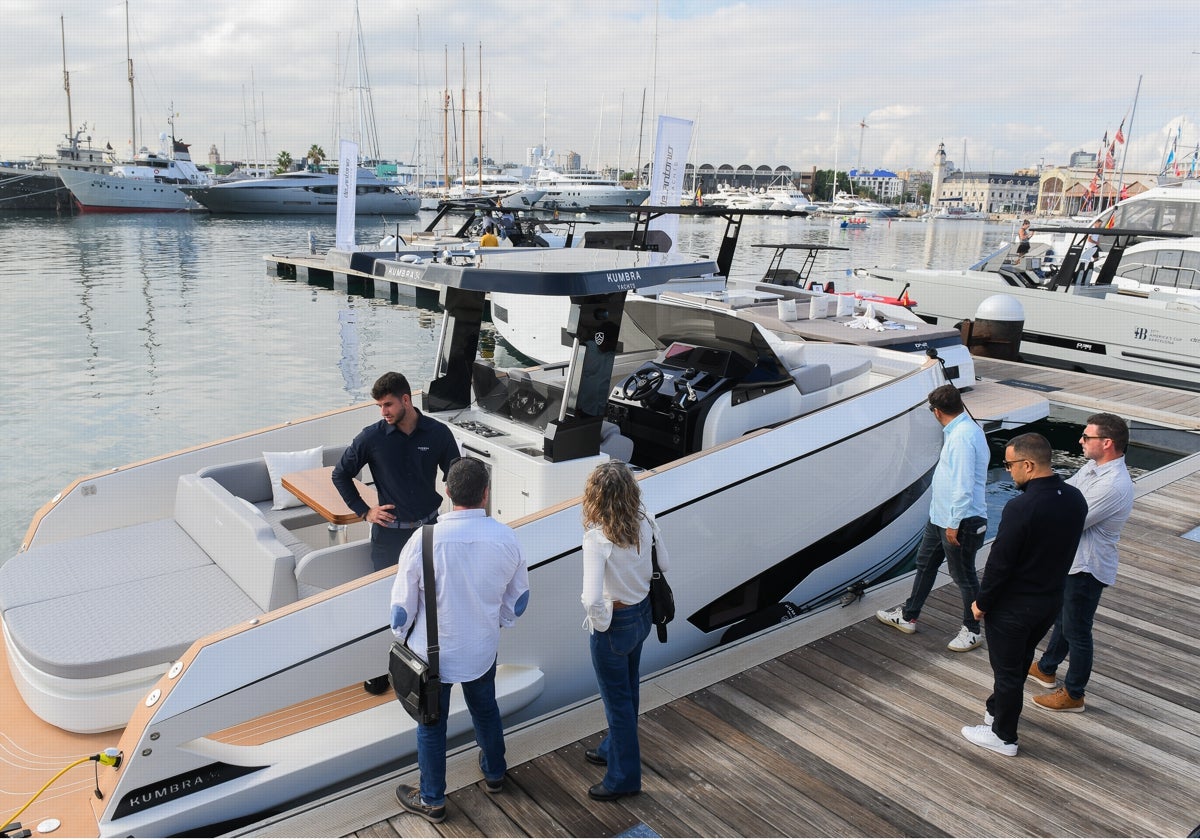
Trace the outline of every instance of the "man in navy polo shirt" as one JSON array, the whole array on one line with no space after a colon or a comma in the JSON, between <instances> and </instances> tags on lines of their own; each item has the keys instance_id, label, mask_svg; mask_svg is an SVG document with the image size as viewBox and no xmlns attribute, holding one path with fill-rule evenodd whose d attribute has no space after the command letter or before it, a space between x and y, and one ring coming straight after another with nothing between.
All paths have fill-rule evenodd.
<instances>
[{"instance_id":1,"label":"man in navy polo shirt","mask_svg":"<svg viewBox=\"0 0 1200 840\"><path fill-rule=\"evenodd\" d=\"M440 466L444 480L451 465L461 454L448 426L423 414L413 405L410 386L404 375L389 371L378 379L372 389L372 397L380 407L382 419L363 429L345 451L332 474L333 482L348 507L371 524L372 562L377 571L397 564L402 549L414 532L424 524L436 522L442 497L435 489L436 470ZM369 467L378 496L378 506L368 506L353 483L365 465ZM364 689L373 694L381 694L389 689L387 675L365 680Z\"/></svg>"},{"instance_id":2,"label":"man in navy polo shirt","mask_svg":"<svg viewBox=\"0 0 1200 840\"><path fill-rule=\"evenodd\" d=\"M387 372L378 379L372 389L372 397L380 407L383 419L363 429L345 451L332 474L333 482L347 506L371 524L372 560L375 570L396 565L402 548L417 528L424 524L435 522L442 497L435 489L436 470L441 467L444 478L453 462L461 454L448 426L421 413L413 404L409 383L401 373ZM362 498L353 481L365 466L369 467L378 496L378 506L371 507Z\"/></svg>"}]
</instances>

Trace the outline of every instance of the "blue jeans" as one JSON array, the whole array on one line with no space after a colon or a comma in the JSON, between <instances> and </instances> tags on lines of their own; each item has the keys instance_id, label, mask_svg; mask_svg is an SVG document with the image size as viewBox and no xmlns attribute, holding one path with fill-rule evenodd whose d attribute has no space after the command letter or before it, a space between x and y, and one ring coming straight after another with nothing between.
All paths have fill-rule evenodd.
<instances>
[{"instance_id":1,"label":"blue jeans","mask_svg":"<svg viewBox=\"0 0 1200 840\"><path fill-rule=\"evenodd\" d=\"M486 779L493 780L502 779L507 769L501 717L495 697L496 664L491 667L482 677L460 684L474 727L476 741L482 752L480 766ZM442 684L440 702L441 713L438 724L428 726L418 723L417 733L418 761L421 779L420 786L421 799L426 805L439 806L445 803L447 721L452 684Z\"/></svg>"},{"instance_id":2,"label":"blue jeans","mask_svg":"<svg viewBox=\"0 0 1200 840\"><path fill-rule=\"evenodd\" d=\"M1093 665L1093 645L1092 626L1100 598L1106 586L1087 572L1068 574L1065 584L1063 608L1055 623L1044 653L1039 662L1039 667L1045 674L1053 674L1069 653L1070 661L1064 681L1065 688L1073 699L1083 698Z\"/></svg>"},{"instance_id":3,"label":"blue jeans","mask_svg":"<svg viewBox=\"0 0 1200 840\"><path fill-rule=\"evenodd\" d=\"M933 587L942 562L946 561L949 574L959 588L963 603L962 624L973 633L980 633L980 622L974 618L971 606L977 595L979 587L975 558L986 537L986 519L982 517L966 517L960 523L958 531L959 546L952 545L947 541L944 528L927 521L916 556L916 571L910 596L902 609L905 620L916 621Z\"/></svg>"},{"instance_id":4,"label":"blue jeans","mask_svg":"<svg viewBox=\"0 0 1200 840\"><path fill-rule=\"evenodd\" d=\"M604 787L613 792L631 792L641 790L641 766L637 727L638 723L640 676L639 671L642 646L651 629L651 609L648 597L639 604L615 610L609 628L604 631L592 631L590 638L591 655L609 730L596 750L607 760L607 771L603 780Z\"/></svg>"}]
</instances>

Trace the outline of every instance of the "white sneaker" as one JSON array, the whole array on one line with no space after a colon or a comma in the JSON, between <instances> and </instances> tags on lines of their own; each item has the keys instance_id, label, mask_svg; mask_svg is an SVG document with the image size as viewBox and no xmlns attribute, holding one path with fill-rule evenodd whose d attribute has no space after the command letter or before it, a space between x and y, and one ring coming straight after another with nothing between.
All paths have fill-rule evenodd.
<instances>
[{"instance_id":1,"label":"white sneaker","mask_svg":"<svg viewBox=\"0 0 1200 840\"><path fill-rule=\"evenodd\" d=\"M989 724L973 726L964 726L961 731L964 738L976 745L981 747L1009 757L1016 756L1018 751L1017 743L1007 743L1002 741L992 730Z\"/></svg>"},{"instance_id":2,"label":"white sneaker","mask_svg":"<svg viewBox=\"0 0 1200 840\"><path fill-rule=\"evenodd\" d=\"M994 716L990 713L985 710L985 713L983 719L984 724L990 728L994 722Z\"/></svg>"},{"instance_id":3,"label":"white sneaker","mask_svg":"<svg viewBox=\"0 0 1200 840\"><path fill-rule=\"evenodd\" d=\"M982 644L982 638L981 634L970 631L966 626L962 626L957 636L947 644L949 650L957 652L964 652L972 650L978 647Z\"/></svg>"},{"instance_id":4,"label":"white sneaker","mask_svg":"<svg viewBox=\"0 0 1200 840\"><path fill-rule=\"evenodd\" d=\"M904 633L908 634L912 634L916 632L916 622L905 620L903 613L903 606L887 610L881 610L876 612L876 617L880 622L894 627Z\"/></svg>"}]
</instances>

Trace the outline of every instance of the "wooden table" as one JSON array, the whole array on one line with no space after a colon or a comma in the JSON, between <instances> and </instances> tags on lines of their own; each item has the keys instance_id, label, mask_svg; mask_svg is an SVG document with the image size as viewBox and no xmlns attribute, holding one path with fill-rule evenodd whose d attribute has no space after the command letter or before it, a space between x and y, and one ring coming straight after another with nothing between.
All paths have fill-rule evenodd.
<instances>
[{"instance_id":1,"label":"wooden table","mask_svg":"<svg viewBox=\"0 0 1200 840\"><path fill-rule=\"evenodd\" d=\"M321 467L287 474L281 477L281 485L334 526L343 526L350 523L362 521L362 518L347 506L334 485L331 477L334 467ZM378 502L375 488L355 479L354 483L363 499L370 506L375 506Z\"/></svg>"}]
</instances>

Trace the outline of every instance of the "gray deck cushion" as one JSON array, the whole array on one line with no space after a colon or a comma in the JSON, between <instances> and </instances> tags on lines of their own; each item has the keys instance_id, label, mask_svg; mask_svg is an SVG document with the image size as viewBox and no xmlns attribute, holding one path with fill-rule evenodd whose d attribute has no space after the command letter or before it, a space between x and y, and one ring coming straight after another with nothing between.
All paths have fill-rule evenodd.
<instances>
[{"instance_id":1,"label":"gray deck cushion","mask_svg":"<svg viewBox=\"0 0 1200 840\"><path fill-rule=\"evenodd\" d=\"M374 569L371 559L371 543L369 538L314 550L297 562L296 575L300 598L307 597L372 573Z\"/></svg>"},{"instance_id":2,"label":"gray deck cushion","mask_svg":"<svg viewBox=\"0 0 1200 840\"><path fill-rule=\"evenodd\" d=\"M831 383L829 366L825 364L807 364L790 372L802 393L807 394L828 388Z\"/></svg>"},{"instance_id":3,"label":"gray deck cushion","mask_svg":"<svg viewBox=\"0 0 1200 840\"><path fill-rule=\"evenodd\" d=\"M118 674L144 667L162 665L179 658L196 639L261 614L261 608L213 564L204 567L173 571L142 580L124 582L93 592L81 592L5 610L4 619L10 640L34 667L63 678L90 678Z\"/></svg>"},{"instance_id":4,"label":"gray deck cushion","mask_svg":"<svg viewBox=\"0 0 1200 840\"><path fill-rule=\"evenodd\" d=\"M90 536L37 546L15 556L0 566L0 611L15 607L72 594L90 592L112 585L210 564L211 560L173 519L165 519L99 533Z\"/></svg>"},{"instance_id":5,"label":"gray deck cushion","mask_svg":"<svg viewBox=\"0 0 1200 840\"><path fill-rule=\"evenodd\" d=\"M197 473L200 477L213 478L234 495L255 503L272 502L272 487L265 460L261 457L205 467ZM337 464L347 445L324 446L322 461L324 466L333 466Z\"/></svg>"},{"instance_id":6,"label":"gray deck cushion","mask_svg":"<svg viewBox=\"0 0 1200 840\"><path fill-rule=\"evenodd\" d=\"M806 346L806 360L810 365L816 363L827 365L830 371L830 385L836 385L854 378L869 371L871 367L870 359L857 353L847 352L842 348L835 345L825 345L815 342L809 342Z\"/></svg>"},{"instance_id":7,"label":"gray deck cushion","mask_svg":"<svg viewBox=\"0 0 1200 840\"><path fill-rule=\"evenodd\" d=\"M269 524L249 506L245 505L213 478L185 475L178 480L174 518L203 551L248 595L266 612L297 600L294 556L276 537Z\"/></svg>"}]
</instances>

